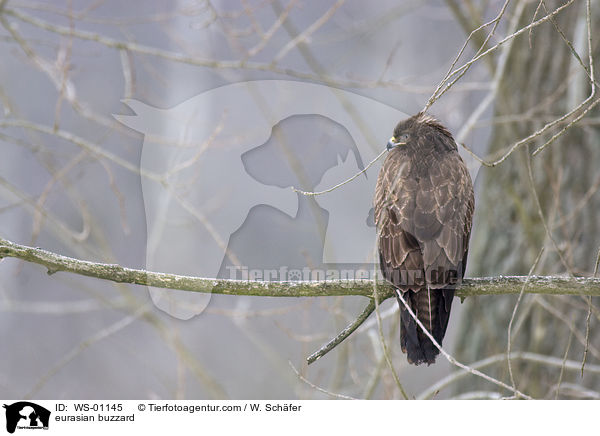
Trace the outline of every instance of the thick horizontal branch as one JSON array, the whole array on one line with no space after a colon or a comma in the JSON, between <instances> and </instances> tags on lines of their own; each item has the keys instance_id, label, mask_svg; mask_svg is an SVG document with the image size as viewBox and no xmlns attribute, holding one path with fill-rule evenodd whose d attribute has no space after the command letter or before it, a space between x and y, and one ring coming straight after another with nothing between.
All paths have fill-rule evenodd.
<instances>
[{"instance_id":1,"label":"thick horizontal branch","mask_svg":"<svg viewBox=\"0 0 600 436\"><path fill-rule=\"evenodd\" d=\"M234 280L195 277L127 268L119 265L98 263L80 260L60 255L41 249L17 244L0 238L0 258L11 257L42 265L51 274L61 271L121 283L127 283L194 292L233 295L280 297L360 296L373 297L373 280L288 281L287 282ZM526 282L525 292L555 295L579 295L600 296L600 278L547 276L503 276L488 278L466 278L455 294L461 298L478 295L518 294ZM385 282L377 282L377 289L381 301L393 295L393 288Z\"/></svg>"}]
</instances>

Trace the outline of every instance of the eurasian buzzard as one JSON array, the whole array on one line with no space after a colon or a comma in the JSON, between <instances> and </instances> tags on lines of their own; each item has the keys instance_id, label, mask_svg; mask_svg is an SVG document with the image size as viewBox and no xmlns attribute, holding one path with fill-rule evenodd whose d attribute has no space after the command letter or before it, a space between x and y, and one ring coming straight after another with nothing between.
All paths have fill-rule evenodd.
<instances>
[{"instance_id":1,"label":"eurasian buzzard","mask_svg":"<svg viewBox=\"0 0 600 436\"><path fill-rule=\"evenodd\" d=\"M420 113L397 124L388 146L388 152L377 181L374 203L380 265L384 278L399 290L417 317L440 345L446 332L455 288L461 281L465 272L474 205L474 192L470 176L450 132L436 120L424 114ZM433 363L439 351L414 320L398 297L401 313L401 347L409 362L414 364Z\"/></svg>"}]
</instances>

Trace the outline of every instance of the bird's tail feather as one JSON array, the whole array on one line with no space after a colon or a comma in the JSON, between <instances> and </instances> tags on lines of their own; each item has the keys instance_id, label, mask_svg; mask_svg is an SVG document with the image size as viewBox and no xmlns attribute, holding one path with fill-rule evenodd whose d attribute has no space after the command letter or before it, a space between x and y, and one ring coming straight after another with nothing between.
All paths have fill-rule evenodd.
<instances>
[{"instance_id":1,"label":"bird's tail feather","mask_svg":"<svg viewBox=\"0 0 600 436\"><path fill-rule=\"evenodd\" d=\"M403 293L403 297L413 312L441 347L447 327L454 293L454 289L423 289L417 292L410 290ZM398 297L401 314L401 332L400 337L402 351L407 354L407 358L410 363L417 365L424 363L430 364L435 362L436 357L439 353L438 349L417 324L404 305Z\"/></svg>"}]
</instances>

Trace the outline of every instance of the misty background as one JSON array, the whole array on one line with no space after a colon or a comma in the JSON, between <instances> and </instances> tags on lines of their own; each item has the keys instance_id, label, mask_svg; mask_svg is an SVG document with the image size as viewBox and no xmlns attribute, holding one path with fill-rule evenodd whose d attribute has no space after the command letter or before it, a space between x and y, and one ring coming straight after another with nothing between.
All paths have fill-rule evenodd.
<instances>
[{"instance_id":1,"label":"misty background","mask_svg":"<svg viewBox=\"0 0 600 436\"><path fill-rule=\"evenodd\" d=\"M396 122L421 110L447 72L470 32L502 11L504 1L423 1L335 2L277 1L67 1L35 2L8 0L0 12L0 139L4 155L0 162L0 237L80 259L165 272L228 278L235 264L258 269L329 268L324 249L326 232L347 227L349 241L356 223L361 223L360 243L366 247L376 239L369 218L369 183L374 184L379 166L373 166L359 187L310 198L290 189L323 190L351 176L383 150ZM61 272L50 275L38 265L8 258L0 261L0 397L46 399L210 398L311 399L330 398L298 377L290 363L308 380L330 392L361 398L398 399L401 395L383 356L375 315L339 347L309 367L304 359L353 321L367 303L363 297L273 298L192 295L172 290L151 296L147 287L118 284ZM599 205L597 110L590 108L588 115L528 165L530 152L549 138L543 135L493 168L485 168L460 146L474 181L477 205L466 276L527 275L542 246L547 247L534 273L592 275L600 240L597 230ZM590 93L588 76L573 51L587 64L587 20L595 26L600 18L597 6L587 15L586 1L576 1L557 16L480 59L428 110L476 155L495 161L515 142L577 107ZM593 369L599 358L598 311L585 298L524 296L513 349L581 362L584 348L591 371L583 377L544 362L515 364L518 386L539 397L553 397L562 381L566 397L593 397L599 386ZM443 347L467 365L506 352L507 327L518 296L483 296L455 302ZM234 94L218 94L216 90L240 83L271 80L319 84L340 101L343 123L319 112L300 111L273 121L269 135L249 147L254 116L280 98L292 112L301 104L277 91L256 92L243 106ZM410 367L400 349L396 301L382 303L383 329L395 369L407 393L415 397L456 370L441 355L432 367ZM199 220L162 201L168 193L144 175L144 171L172 168L192 158L172 192L220 222L235 214L234 232L222 231L229 257L214 246ZM558 7L563 2L516 1L507 8L486 48ZM472 376L445 386L435 398L456 396L494 398L502 390ZM167 141L201 143L214 133L204 156L163 144ZM225 163L196 168L219 146L233 149ZM244 210L235 190L256 183L255 195ZM237 128L219 115L237 110L248 124ZM483 39L472 38L458 67L475 55ZM506 381L507 367L499 360L489 373ZM159 113L132 127L143 111ZM367 110L366 98L383 109ZM312 90L306 101L322 94ZM343 244L342 233L331 241Z\"/></svg>"}]
</instances>

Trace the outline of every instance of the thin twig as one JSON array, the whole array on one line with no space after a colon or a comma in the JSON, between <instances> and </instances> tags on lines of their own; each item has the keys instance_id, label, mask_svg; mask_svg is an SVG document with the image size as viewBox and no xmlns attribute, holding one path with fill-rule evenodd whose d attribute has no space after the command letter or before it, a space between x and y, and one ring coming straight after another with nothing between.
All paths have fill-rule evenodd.
<instances>
[{"instance_id":1,"label":"thin twig","mask_svg":"<svg viewBox=\"0 0 600 436\"><path fill-rule=\"evenodd\" d=\"M540 296L535 296L535 302L548 312L559 320L563 322L575 336L579 343L585 346L585 338L583 334L578 330L576 325L563 313L558 309L551 304L544 298ZM600 359L600 350L590 344L589 351L598 359Z\"/></svg>"},{"instance_id":2,"label":"thin twig","mask_svg":"<svg viewBox=\"0 0 600 436\"><path fill-rule=\"evenodd\" d=\"M457 360L443 349L414 313L403 297L401 292L396 290L397 296L404 305L410 315L427 337L431 340L434 345L445 357L450 363L461 368L474 375L482 378L492 383L504 388L525 399L532 399L530 396L525 394L501 381L496 379L473 368L463 364Z\"/></svg>"},{"instance_id":3,"label":"thin twig","mask_svg":"<svg viewBox=\"0 0 600 436\"><path fill-rule=\"evenodd\" d=\"M552 232L547 223L547 221L544 215L535 184L533 174L531 161L532 157L528 152L527 154L526 161L526 165L528 173L528 178L530 186L531 191L533 195L538 214L545 230L546 235L552 243L563 265L570 275L573 276L573 271L563 254L558 245L555 239L552 234Z\"/></svg>"},{"instance_id":4,"label":"thin twig","mask_svg":"<svg viewBox=\"0 0 600 436\"><path fill-rule=\"evenodd\" d=\"M571 121L561 130L554 135L547 141L543 144L538 147L532 154L532 156L536 156L557 139L563 135L568 130L586 116L588 112L594 108L600 103L600 99L596 99L578 116ZM595 89L594 87L592 95L591 95L575 109L559 119L562 120L567 118L581 108L582 108L585 103L595 95Z\"/></svg>"},{"instance_id":5,"label":"thin twig","mask_svg":"<svg viewBox=\"0 0 600 436\"><path fill-rule=\"evenodd\" d=\"M486 97L482 99L478 106L471 114L457 135L455 140L462 142L473 128L475 124L490 104L494 101L499 90L501 82L505 72L515 40L511 40L501 53L492 81L491 88ZM510 32L514 32L518 27L520 17L525 8L525 3L519 3L516 11L510 25ZM508 2L506 2L504 8L506 8Z\"/></svg>"},{"instance_id":6,"label":"thin twig","mask_svg":"<svg viewBox=\"0 0 600 436\"><path fill-rule=\"evenodd\" d=\"M576 1L574 0L570 0L553 11L553 12L507 36L500 41L495 45L484 51L474 56L471 60L454 70L445 77L427 103L423 110L425 111L460 79L469 68L473 64L485 56L494 51L507 42L525 32L547 21L552 17L556 15ZM455 76L458 76L450 82L440 91L439 91L446 81ZM482 28L494 22L494 19L490 22L479 27ZM457 57L456 62L462 53L462 50Z\"/></svg>"},{"instance_id":7,"label":"thin twig","mask_svg":"<svg viewBox=\"0 0 600 436\"><path fill-rule=\"evenodd\" d=\"M405 390L394 367L385 339L383 332L382 321L379 312L379 302L377 290L377 284L375 283L373 290L373 299L375 303L375 311L378 328L379 337L385 359L396 384L402 395L405 400L409 399L408 395Z\"/></svg>"},{"instance_id":8,"label":"thin twig","mask_svg":"<svg viewBox=\"0 0 600 436\"><path fill-rule=\"evenodd\" d=\"M586 362L589 346L589 338L592 308L593 307L592 302L591 296L588 296L587 301L588 305L588 309L586 319L586 331L584 352L581 367L581 378L584 374L584 369ZM600 248L597 255L593 276L595 278L597 277L598 269L600 262Z\"/></svg>"},{"instance_id":9,"label":"thin twig","mask_svg":"<svg viewBox=\"0 0 600 436\"><path fill-rule=\"evenodd\" d=\"M593 399L597 400L600 399L600 395L598 392L587 389L585 389L581 386L576 385L571 383L562 383L563 391L563 395L569 395L576 398L583 399Z\"/></svg>"},{"instance_id":10,"label":"thin twig","mask_svg":"<svg viewBox=\"0 0 600 436\"><path fill-rule=\"evenodd\" d=\"M562 30L559 26L556 20L552 16L551 21L557 32L561 37L570 50L572 55L578 62L584 70L590 81L592 86L596 86L593 76L588 68L583 62L581 58L574 47L572 43L566 36ZM548 14L548 10L544 0L541 0L541 3ZM588 32L588 42L592 43L591 42L591 33ZM589 15L589 0L587 2L587 12ZM591 64L591 68L593 68L593 64ZM593 61L590 59L591 63Z\"/></svg>"},{"instance_id":11,"label":"thin twig","mask_svg":"<svg viewBox=\"0 0 600 436\"><path fill-rule=\"evenodd\" d=\"M341 87L374 88L389 88L402 89L412 92L419 92L423 91L412 87L408 87L399 82L378 80L370 81L353 80L335 76L313 74L274 65L270 63L249 62L245 60L217 60L197 57L183 53L166 50L133 42L124 41L112 38L96 33L80 30L54 24L7 7L3 12L22 21L47 31L64 36L90 41L118 50L126 50L130 52L147 55L174 62L207 68L240 70L239 69L270 72L300 79L315 81L324 84Z\"/></svg>"},{"instance_id":12,"label":"thin twig","mask_svg":"<svg viewBox=\"0 0 600 436\"><path fill-rule=\"evenodd\" d=\"M589 72L586 70L592 84L592 88L589 96L576 107L572 110L551 122L548 123L535 132L511 145L505 154L494 161L487 161L479 157L466 147L464 148L471 153L478 162L487 167L494 167L504 162L515 150L539 137L553 127L569 118L584 108L596 96L596 90L593 67L593 60L590 52L590 68ZM424 110L426 110L450 88L456 83L473 63L485 55L524 31L532 29L543 22L553 19L556 14L575 1L571 0L550 13L544 17L517 31L512 33L497 44L479 55L475 55L471 60L461 67L448 74L440 84L426 105ZM600 99L593 102L576 118L571 121L561 130L534 151L533 156L535 156L571 128L599 103ZM445 81L456 74L460 74L453 81L447 84L443 91L440 90ZM591 37L590 24L588 24L588 44L591 48ZM474 32L487 25L491 24L495 20L492 20L474 31ZM479 107L483 107L489 103L485 100ZM459 55L463 53L464 46ZM453 64L452 68L458 59L458 57ZM476 110L473 115L478 115Z\"/></svg>"},{"instance_id":13,"label":"thin twig","mask_svg":"<svg viewBox=\"0 0 600 436\"><path fill-rule=\"evenodd\" d=\"M370 299L368 304L360 315L349 325L344 329L335 337L307 358L307 364L309 365L325 355L336 347L356 330L370 315L375 309L375 303L373 299Z\"/></svg>"},{"instance_id":14,"label":"thin twig","mask_svg":"<svg viewBox=\"0 0 600 436\"><path fill-rule=\"evenodd\" d=\"M563 367L568 370L577 371L580 369L580 363L576 361L572 361L568 360L563 362L563 359L551 356L544 355L536 353L519 351L511 353L510 360L523 360L555 367ZM437 382L428 388L417 397L419 399L427 399L434 395L442 389L461 379L467 377L470 373L461 371L455 371ZM506 353L500 353L470 364L470 368L481 369L497 363L505 362L506 358ZM600 365L589 365L587 370L595 374L600 374Z\"/></svg>"},{"instance_id":15,"label":"thin twig","mask_svg":"<svg viewBox=\"0 0 600 436\"><path fill-rule=\"evenodd\" d=\"M453 75L453 70L466 48L469 42L478 31L494 23L494 26L480 47L480 49L477 54L483 49L495 31L497 25L501 19L510 1L511 0L506 0L500 11L494 19L480 26L471 32L456 56L444 78L440 82L426 104L422 111L425 112L456 82L456 80L451 84L449 84L442 92L442 89L447 80ZM468 70L469 66L465 69Z\"/></svg>"},{"instance_id":16,"label":"thin twig","mask_svg":"<svg viewBox=\"0 0 600 436\"><path fill-rule=\"evenodd\" d=\"M330 396L337 398L351 400L357 400L357 398L341 394L334 393L327 390L314 384L301 375L299 372L291 362L292 361L288 361L290 366L295 373L298 378L305 383L316 390Z\"/></svg>"},{"instance_id":17,"label":"thin twig","mask_svg":"<svg viewBox=\"0 0 600 436\"><path fill-rule=\"evenodd\" d=\"M514 379L510 357L511 353L512 339L512 325L518 308L526 287L529 278L533 273L539 262L544 251L544 247L542 247L531 268L527 276L528 278L526 282L524 283L512 313L510 321L508 326L507 351L507 362L509 373L510 378L512 386L516 389L516 385Z\"/></svg>"},{"instance_id":18,"label":"thin twig","mask_svg":"<svg viewBox=\"0 0 600 436\"><path fill-rule=\"evenodd\" d=\"M542 1L544 0L540 0L535 10L531 21L533 22L537 16L540 9L542 5ZM533 29L530 29L528 37L529 44L529 48L532 49L533 47L532 43L532 39Z\"/></svg>"},{"instance_id":19,"label":"thin twig","mask_svg":"<svg viewBox=\"0 0 600 436\"><path fill-rule=\"evenodd\" d=\"M559 394L560 390L560 386L562 381L566 363L568 355L571 345L573 336L573 332L571 332L569 336L567 345L563 358L563 364L561 365L561 369L559 374L559 378L557 383L555 399L558 399Z\"/></svg>"},{"instance_id":20,"label":"thin twig","mask_svg":"<svg viewBox=\"0 0 600 436\"><path fill-rule=\"evenodd\" d=\"M261 51L267 44L275 33L281 26L286 20L290 12L295 4L297 0L290 0L288 4L283 11L279 14L277 19L272 25L261 37L261 41L253 47L247 51L246 59L253 57Z\"/></svg>"},{"instance_id":21,"label":"thin twig","mask_svg":"<svg viewBox=\"0 0 600 436\"><path fill-rule=\"evenodd\" d=\"M35 131L58 137L74 144L87 151L96 157L107 159L112 162L135 174L141 175L149 179L160 183L164 182L164 177L159 174L139 168L139 165L134 164L109 151L108 151L85 139L70 132L60 129L56 129L24 119L2 119L0 122L0 127L18 127Z\"/></svg>"},{"instance_id":22,"label":"thin twig","mask_svg":"<svg viewBox=\"0 0 600 436\"><path fill-rule=\"evenodd\" d=\"M338 0L330 9L323 14L311 25L293 39L286 44L273 59L272 63L273 65L277 63L290 51L299 44L303 42L307 39L333 16L339 7L343 5L346 0Z\"/></svg>"},{"instance_id":23,"label":"thin twig","mask_svg":"<svg viewBox=\"0 0 600 436\"><path fill-rule=\"evenodd\" d=\"M143 313L149 310L149 306L145 305L140 307L133 313L102 329L90 337L84 340L68 352L39 379L31 389L23 398L28 399L34 397L45 384L55 375L70 362L88 348L98 342L121 331L143 315Z\"/></svg>"},{"instance_id":24,"label":"thin twig","mask_svg":"<svg viewBox=\"0 0 600 436\"><path fill-rule=\"evenodd\" d=\"M331 192L336 189L352 181L359 176L364 173L377 161L388 151L385 148L381 153L372 160L366 167L355 174L350 178L332 187L322 191L317 192L303 191L299 190L292 186L292 190L297 193L307 196L316 196Z\"/></svg>"}]
</instances>

